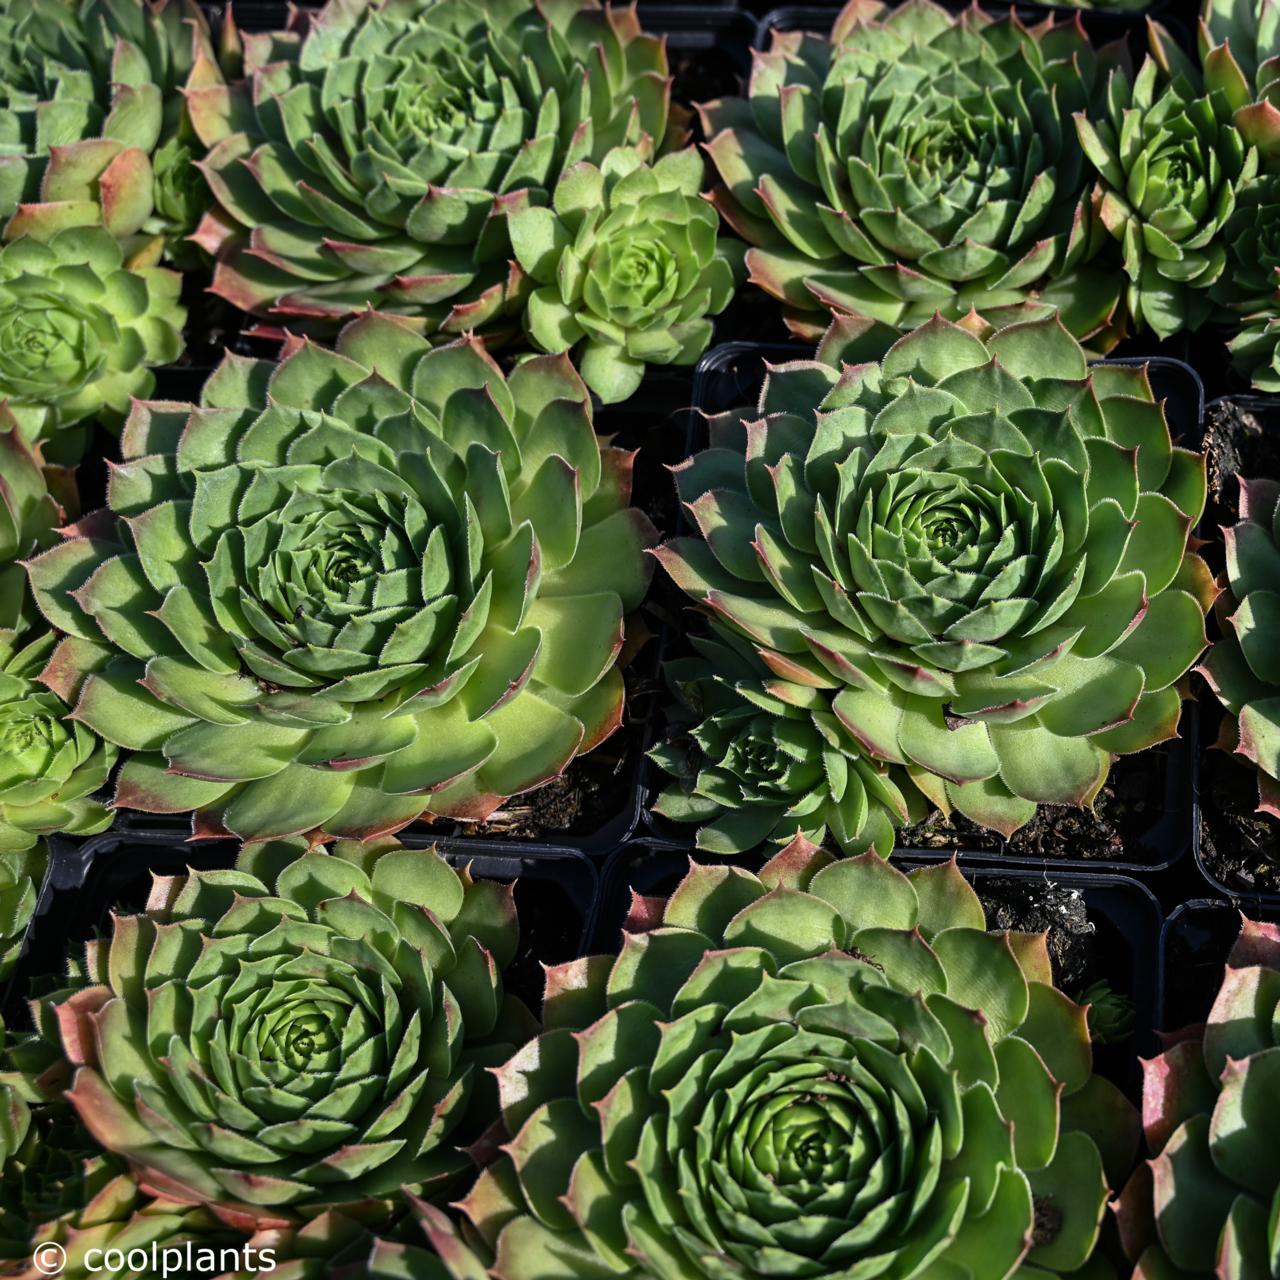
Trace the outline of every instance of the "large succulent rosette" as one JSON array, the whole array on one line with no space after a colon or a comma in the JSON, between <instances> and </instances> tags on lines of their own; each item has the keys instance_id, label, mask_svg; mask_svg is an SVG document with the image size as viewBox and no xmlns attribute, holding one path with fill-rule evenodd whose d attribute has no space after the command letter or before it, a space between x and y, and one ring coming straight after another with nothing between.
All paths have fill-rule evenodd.
<instances>
[{"instance_id":1,"label":"large succulent rosette","mask_svg":"<svg viewBox=\"0 0 1280 1280\"><path fill-rule=\"evenodd\" d=\"M1280 485L1275 480L1241 480L1239 522L1223 530L1226 558L1225 589L1215 605L1221 633L1199 668L1224 708L1225 720L1220 743L1257 769L1260 810L1280 819L1280 648L1276 643L1280 621Z\"/></svg>"},{"instance_id":2,"label":"large succulent rosette","mask_svg":"<svg viewBox=\"0 0 1280 1280\"><path fill-rule=\"evenodd\" d=\"M598 443L588 392L565 357L535 357L506 377L471 340L435 350L391 318L370 314L346 327L334 352L297 344L279 364L228 357L206 385L200 406L138 402L123 435L123 464L113 470L107 510L66 531L65 541L29 563L39 608L66 635L44 678L74 706L76 721L134 753L121 770L116 804L161 813L197 812L196 829L256 839L310 832L365 838L401 828L424 812L482 820L509 796L551 779L620 724L625 690L618 666L625 618L646 589L652 526L629 502L631 455Z\"/></svg>"},{"instance_id":3,"label":"large succulent rosette","mask_svg":"<svg viewBox=\"0 0 1280 1280\"><path fill-rule=\"evenodd\" d=\"M173 362L182 353L186 309L179 304L180 276L167 268L126 266L119 243L101 227L74 227L56 233L46 241L34 232L0 248L0 398L29 442L44 441L52 460L75 462L83 448L82 432L67 430L92 417L109 426L120 426L134 397L150 394L156 384L151 368Z\"/></svg>"},{"instance_id":4,"label":"large succulent rosette","mask_svg":"<svg viewBox=\"0 0 1280 1280\"><path fill-rule=\"evenodd\" d=\"M870 757L834 714L826 698L813 689L785 681L759 665L741 643L698 637L692 642L698 656L668 662L664 674L681 702L670 714L672 737L650 751L651 758L672 778L653 803L653 812L677 823L698 823L695 844L706 852L728 855L746 852L767 841L785 845L798 834L819 845L829 836L848 854L873 850L886 858L892 850L897 827L925 816L926 805L904 770Z\"/></svg>"},{"instance_id":5,"label":"large succulent rosette","mask_svg":"<svg viewBox=\"0 0 1280 1280\"><path fill-rule=\"evenodd\" d=\"M798 840L755 876L732 867L692 867L669 900L635 900L617 957L585 957L548 971L544 1031L498 1071L506 1145L448 1220L441 1211L423 1210L445 1265L464 1280L580 1280L584 1277L701 1278L969 1275L976 1280L1001 1280L1021 1264L1040 1273L1073 1272L1091 1260L1110 1186L1127 1171L1138 1138L1134 1110L1114 1086L1092 1074L1085 1011L1054 989L1043 935L986 934L983 909L952 863L904 876L871 854L838 862Z\"/></svg>"},{"instance_id":6,"label":"large succulent rosette","mask_svg":"<svg viewBox=\"0 0 1280 1280\"><path fill-rule=\"evenodd\" d=\"M115 918L109 942L91 946L87 979L40 1001L40 1026L77 1070L68 1098L99 1145L128 1162L142 1188L173 1201L203 1206L219 1220L242 1229L289 1227L344 1205L370 1222L392 1215L402 1185L434 1195L446 1191L470 1164L458 1143L480 1135L492 1106L485 1067L502 1061L533 1025L527 1010L503 993L501 972L514 956L518 931L511 888L454 871L436 852L403 849L393 840L366 845L340 841L332 853L308 849L303 840L247 847L235 869L157 879L144 912Z\"/></svg>"},{"instance_id":7,"label":"large succulent rosette","mask_svg":"<svg viewBox=\"0 0 1280 1280\"><path fill-rule=\"evenodd\" d=\"M671 102L665 45L641 32L634 9L603 8L594 0L333 0L319 13L297 9L289 31L244 38L247 82L208 96L191 108L197 127L213 149L203 168L219 203L196 238L219 259L213 289L237 305L292 325L345 317L370 305L409 316L427 333L516 331L528 284L510 249L505 214L545 200L565 166L601 158L615 145L642 145L656 152L681 142L683 131Z\"/></svg>"},{"instance_id":8,"label":"large succulent rosette","mask_svg":"<svg viewBox=\"0 0 1280 1280\"><path fill-rule=\"evenodd\" d=\"M7 240L34 231L43 239L66 227L100 224L119 240L135 265L153 264L163 253L183 258L186 238L210 199L194 163L200 149L187 117L187 93L195 102L208 87L221 82L205 17L193 0L5 0L0 7L0 217Z\"/></svg>"},{"instance_id":9,"label":"large succulent rosette","mask_svg":"<svg viewBox=\"0 0 1280 1280\"><path fill-rule=\"evenodd\" d=\"M693 365L712 339L711 316L727 307L740 277L741 247L717 238L718 216L701 197L705 166L695 149L673 152L649 166L638 148L617 148L598 167L584 160L567 169L553 191L551 206L531 206L510 213L510 231L516 260L536 285L528 301L524 327L536 348L555 353L573 348L585 382L607 403L624 400L639 388L647 363Z\"/></svg>"},{"instance_id":10,"label":"large succulent rosette","mask_svg":"<svg viewBox=\"0 0 1280 1280\"><path fill-rule=\"evenodd\" d=\"M880 364L845 364L847 322L838 320L814 358L771 368L758 407L711 420L710 447L676 470L679 493L702 537L677 537L656 552L676 584L704 608L716 629L743 637L778 678L827 697L838 720L870 757L903 767L932 801L1007 834L1031 818L1038 803L1087 804L1105 782L1114 753L1138 751L1175 733L1182 699L1179 683L1206 644L1204 617L1215 593L1209 570L1187 545L1206 495L1203 458L1171 443L1169 428L1142 366L1087 366L1083 351L1055 319L1016 324L983 339L940 318L898 341Z\"/></svg>"},{"instance_id":11,"label":"large succulent rosette","mask_svg":"<svg viewBox=\"0 0 1280 1280\"><path fill-rule=\"evenodd\" d=\"M939 312L958 320L974 307L994 324L1060 306L1073 332L1109 346L1119 290L1105 271L1081 270L1107 239L1091 222L1084 196L1088 175L1069 117L1096 100L1118 53L1094 50L1078 22L1024 26L1014 14L997 20L974 6L957 17L928 0L888 8L872 0L852 0L836 21L830 40L808 32L775 32L769 52L756 55L746 98L726 98L701 107L710 157L720 176L715 199L729 224L752 245L746 259L751 279L785 304L788 323L802 338L819 338L832 312L854 316L864 333L860 355L876 359L897 336Z\"/></svg>"},{"instance_id":12,"label":"large succulent rosette","mask_svg":"<svg viewBox=\"0 0 1280 1280\"><path fill-rule=\"evenodd\" d=\"M1206 1022L1166 1036L1167 1048L1155 1058L1144 1061L1143 1124L1151 1158L1137 1169L1116 1206L1122 1237L1137 1277L1238 1277L1267 1274L1280 1246L1280 1166L1277 1162L1274 1117L1275 1079L1280 1060L1280 935L1275 926L1244 919Z\"/></svg>"},{"instance_id":13,"label":"large succulent rosette","mask_svg":"<svg viewBox=\"0 0 1280 1280\"><path fill-rule=\"evenodd\" d=\"M1201 325L1213 310L1208 290L1220 277L1228 259L1222 237L1240 194L1257 172L1258 154L1234 126L1229 96L1209 82L1198 97L1192 82L1180 74L1163 84L1156 59L1148 58L1132 84L1123 72L1114 72L1107 90L1107 118L1095 120L1077 112L1076 123L1081 144L1098 174L1092 197L1099 220L1122 247L1126 306L1136 325L1151 328L1161 339Z\"/></svg>"}]
</instances>

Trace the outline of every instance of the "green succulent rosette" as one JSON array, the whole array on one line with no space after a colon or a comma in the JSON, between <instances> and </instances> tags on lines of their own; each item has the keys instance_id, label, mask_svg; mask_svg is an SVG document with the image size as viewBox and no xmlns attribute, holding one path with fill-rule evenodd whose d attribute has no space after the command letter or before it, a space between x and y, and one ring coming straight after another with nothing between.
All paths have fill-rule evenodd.
<instances>
[{"instance_id":1,"label":"green succulent rosette","mask_svg":"<svg viewBox=\"0 0 1280 1280\"><path fill-rule=\"evenodd\" d=\"M525 311L525 331L536 348L553 353L572 350L585 382L606 404L626 399L639 388L647 363L693 365L709 345L713 330L709 317L728 306L740 277L741 253L717 237L718 216L700 196L706 172L700 156L692 148L671 153L649 166L640 148L617 148L597 166L584 159L566 170L554 188L551 206L529 206L509 214L511 241L519 266L535 284Z\"/></svg>"},{"instance_id":2,"label":"green succulent rosette","mask_svg":"<svg viewBox=\"0 0 1280 1280\"><path fill-rule=\"evenodd\" d=\"M1222 239L1239 195L1257 173L1258 155L1234 126L1228 95L1208 84L1200 97L1190 81L1181 74L1162 84L1156 59L1148 58L1133 83L1122 71L1114 73L1108 85L1106 119L1091 119L1077 112L1076 121L1080 142L1099 177L1092 196L1098 218L1122 248L1126 306L1136 325L1152 329L1161 339L1199 326L1213 313L1209 290L1222 275L1228 256Z\"/></svg>"},{"instance_id":3,"label":"green succulent rosette","mask_svg":"<svg viewBox=\"0 0 1280 1280\"><path fill-rule=\"evenodd\" d=\"M49 547L57 540L56 528L78 515L78 500L72 474L45 465L42 452L23 439L20 425L10 408L0 403L0 645L11 642L35 617L21 560Z\"/></svg>"},{"instance_id":4,"label":"green succulent rosette","mask_svg":"<svg viewBox=\"0 0 1280 1280\"><path fill-rule=\"evenodd\" d=\"M44 441L52 460L76 462L83 447L83 431L67 430L91 418L118 427L128 412L132 397L149 395L156 385L151 368L173 362L182 353L186 309L179 304L180 276L162 267L127 267L119 243L103 228L77 227L57 232L46 241L31 233L0 248L0 398L29 442Z\"/></svg>"},{"instance_id":5,"label":"green succulent rosette","mask_svg":"<svg viewBox=\"0 0 1280 1280\"><path fill-rule=\"evenodd\" d=\"M931 801L1008 835L1030 819L1040 803L1088 805L1106 780L1114 755L1143 749L1175 734L1183 697L1179 684L1206 644L1204 616L1216 593L1208 569L1188 545L1207 493L1203 458L1175 445L1142 366L1088 366L1082 349L1055 318L1012 325L984 339L939 317L895 344L880 365L847 363L847 321L837 320L814 358L771 367L758 407L711 420L710 447L675 470L680 497L701 536L676 537L655 552L679 588L701 605L718 633L741 637L779 679L828 700L837 720L871 759L902 767Z\"/></svg>"},{"instance_id":6,"label":"green succulent rosette","mask_svg":"<svg viewBox=\"0 0 1280 1280\"><path fill-rule=\"evenodd\" d=\"M679 145L685 136L680 109L673 108L665 44L642 33L633 8L602 7L594 0L332 0L318 13L297 9L289 31L244 38L246 80L192 105L196 126L212 150L202 167L219 204L202 225L196 240L218 258L213 290L236 305L293 327L343 319L370 306L411 317L422 332L449 336L482 331L496 338L517 331L530 283L512 256L506 213L546 202L562 171L582 160L599 161L615 146L643 146L658 152Z\"/></svg>"},{"instance_id":7,"label":"green succulent rosette","mask_svg":"<svg viewBox=\"0 0 1280 1280\"><path fill-rule=\"evenodd\" d=\"M1091 108L1120 52L1094 50L1078 23L1044 23L1029 29L1013 14L999 20L974 7L957 16L928 0L913 0L892 9L873 0L853 0L836 20L830 39L806 32L773 32L771 49L755 57L746 98L725 98L700 107L711 159L721 180L713 196L728 223L752 246L746 257L750 279L784 304L787 323L798 336L817 341L833 313L853 317L863 334L858 358L877 359L897 336L939 312L958 321L974 308L994 325L1060 308L1071 330L1105 349L1119 337L1114 273L1086 266L1107 241L1091 220L1085 195L1088 173L1070 122L1071 112Z\"/></svg>"},{"instance_id":8,"label":"green succulent rosette","mask_svg":"<svg viewBox=\"0 0 1280 1280\"><path fill-rule=\"evenodd\" d=\"M192 0L165 0L143 4L133 0L5 0L0 6L0 214L6 240L33 233L43 240L68 227L102 225L121 243L132 265L152 265L163 255L189 261L190 247L184 243L210 199L195 164L201 149L189 122L187 105L220 79L206 19Z\"/></svg>"},{"instance_id":9,"label":"green succulent rosette","mask_svg":"<svg viewBox=\"0 0 1280 1280\"><path fill-rule=\"evenodd\" d=\"M1228 343L1234 367L1251 381L1256 390L1280 392L1280 174L1264 172L1240 192L1235 211L1223 231L1222 241L1226 254L1226 265L1210 294L1221 310L1216 318L1234 331Z\"/></svg>"},{"instance_id":10,"label":"green succulent rosette","mask_svg":"<svg viewBox=\"0 0 1280 1280\"><path fill-rule=\"evenodd\" d=\"M736 868L693 866L668 900L634 899L619 955L582 958L548 970L544 1030L497 1072L507 1141L455 1211L421 1208L442 1259L458 1280L574 1280L608 1276L721 1280L760 1275L823 1277L960 1275L997 1280L1023 1266L1038 1273L1069 1274L1091 1263L1110 1187L1128 1172L1139 1135L1135 1110L1115 1087L1093 1074L1084 1011L1054 988L1043 935L987 934L982 906L953 863L903 875L872 854L838 861L798 840L755 876Z\"/></svg>"},{"instance_id":11,"label":"green succulent rosette","mask_svg":"<svg viewBox=\"0 0 1280 1280\"><path fill-rule=\"evenodd\" d=\"M1215 610L1219 624L1219 636L1199 668L1225 712L1220 744L1258 771L1259 811L1280 819L1280 657L1277 653L1276 629L1280 624L1280 483L1269 479L1240 480L1239 523L1223 529L1226 568Z\"/></svg>"},{"instance_id":12,"label":"green succulent rosette","mask_svg":"<svg viewBox=\"0 0 1280 1280\"><path fill-rule=\"evenodd\" d=\"M1136 1277L1260 1276L1280 1246L1275 1206L1280 1196L1280 1176L1273 1125L1274 1074L1280 1064L1280 938L1275 925L1242 918L1240 934L1228 958L1222 982L1204 1022L1167 1035L1165 1052L1143 1062L1143 1122L1150 1159L1139 1165L1116 1206L1122 1237Z\"/></svg>"},{"instance_id":13,"label":"green succulent rosette","mask_svg":"<svg viewBox=\"0 0 1280 1280\"><path fill-rule=\"evenodd\" d=\"M67 1097L98 1145L127 1162L141 1188L166 1200L202 1207L223 1223L243 1231L294 1228L331 1209L373 1224L393 1217L402 1185L432 1196L448 1191L471 1164L460 1144L486 1128L494 1105L485 1068L504 1060L534 1025L526 1009L503 991L501 972L515 955L518 930L511 888L455 871L434 851L410 850L386 840L366 845L340 841L330 854L296 841L246 846L235 869L157 879L143 913L114 918L110 940L90 950L88 975L39 1002L41 1032L62 1049L76 1073Z\"/></svg>"},{"instance_id":14,"label":"green succulent rosette","mask_svg":"<svg viewBox=\"0 0 1280 1280\"><path fill-rule=\"evenodd\" d=\"M799 834L817 846L829 837L847 854L873 850L886 858L892 851L897 827L923 818L928 808L904 770L868 756L831 710L828 700L813 688L787 682L751 660L750 651L724 640L697 637L691 642L698 656L668 662L664 675L682 703L670 713L674 735L648 754L672 779L653 802L653 812L673 822L699 824L694 843L703 851L723 855L742 854L766 842L784 846Z\"/></svg>"},{"instance_id":15,"label":"green succulent rosette","mask_svg":"<svg viewBox=\"0 0 1280 1280\"><path fill-rule=\"evenodd\" d=\"M536 357L506 377L471 339L436 349L392 318L369 313L344 329L335 352L297 343L279 364L229 356L206 384L200 406L138 402L123 435L123 464L113 470L107 511L28 564L35 598L64 637L52 661L49 682L75 709L75 721L131 752L120 774L115 804L160 813L196 812L196 830L260 839L310 833L367 838L399 829L425 813L481 821L510 796L551 779L618 728L625 688L618 666L626 618L646 592L653 527L629 502L632 455L600 443L593 430L590 395L565 357Z\"/></svg>"}]
</instances>

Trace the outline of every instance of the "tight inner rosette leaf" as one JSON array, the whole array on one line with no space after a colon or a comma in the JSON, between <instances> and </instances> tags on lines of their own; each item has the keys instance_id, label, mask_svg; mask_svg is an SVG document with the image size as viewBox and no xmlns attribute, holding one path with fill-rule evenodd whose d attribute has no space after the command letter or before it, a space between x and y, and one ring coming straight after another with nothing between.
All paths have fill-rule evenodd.
<instances>
[{"instance_id":1,"label":"tight inner rosette leaf","mask_svg":"<svg viewBox=\"0 0 1280 1280\"><path fill-rule=\"evenodd\" d=\"M425 812L480 821L509 796L547 781L619 726L625 693L618 663L626 617L646 590L652 526L629 502L632 455L601 445L593 431L589 393L565 357L537 357L504 377L479 344L468 340L435 350L392 318L369 314L345 328L333 353L303 342L277 364L229 356L206 385L200 406L139 402L123 435L124 465L113 469L107 510L68 530L65 541L29 564L40 609L66 635L44 678L74 706L77 721L134 753L121 771L116 804L161 813L197 812L197 830L257 839L311 832L365 838L399 829Z\"/></svg>"},{"instance_id":2,"label":"tight inner rosette leaf","mask_svg":"<svg viewBox=\"0 0 1280 1280\"><path fill-rule=\"evenodd\" d=\"M332 0L318 13L298 8L287 32L244 37L247 83L209 94L191 107L197 128L213 148L203 168L219 205L202 224L197 240L219 259L213 289L236 305L290 323L341 319L370 306L411 317L425 333L516 332L529 286L511 251L505 214L546 201L563 169L582 160L599 161L615 145L641 146L653 154L680 144L685 134L672 102L664 42L642 34L634 8L603 8L592 0Z\"/></svg>"},{"instance_id":3,"label":"tight inner rosette leaf","mask_svg":"<svg viewBox=\"0 0 1280 1280\"><path fill-rule=\"evenodd\" d=\"M1109 1189L1132 1162L1138 1134L1135 1110L1113 1085L1092 1074L1085 1011L1053 987L1044 935L988 934L980 903L952 863L904 876L871 854L839 862L798 840L755 876L733 867L692 867L668 901L635 899L618 957L590 956L548 970L544 1031L497 1072L507 1142L450 1219L437 1209L421 1209L443 1261L459 1280L657 1280L960 1275L999 1280L1023 1265L1038 1274L1075 1272L1092 1258Z\"/></svg>"},{"instance_id":4,"label":"tight inner rosette leaf","mask_svg":"<svg viewBox=\"0 0 1280 1280\"><path fill-rule=\"evenodd\" d=\"M153 265L163 254L180 261L191 256L185 241L210 199L195 162L203 150L190 126L187 103L221 81L205 16L192 0L5 0L0 6L0 215L6 240L35 232L42 240L67 227L102 225L120 242L132 265Z\"/></svg>"},{"instance_id":5,"label":"tight inner rosette leaf","mask_svg":"<svg viewBox=\"0 0 1280 1280\"><path fill-rule=\"evenodd\" d=\"M1280 1069L1280 936L1275 925L1244 918L1206 1022L1166 1036L1166 1051L1144 1062L1143 1123L1151 1159L1138 1167L1115 1207L1121 1235L1136 1276L1266 1276L1280 1248L1280 1162L1277 1158L1273 1073Z\"/></svg>"},{"instance_id":6,"label":"tight inner rosette leaf","mask_svg":"<svg viewBox=\"0 0 1280 1280\"><path fill-rule=\"evenodd\" d=\"M712 339L711 316L728 306L740 277L740 246L717 239L718 215L701 197L705 167L696 150L688 149L669 154L650 166L638 148L617 148L598 167L584 160L567 169L554 189L551 207L526 207L510 214L510 231L516 259L535 284L525 316L525 330L537 348L555 353L574 348L584 380L606 403L624 400L639 388L647 363L687 365L695 363Z\"/></svg>"},{"instance_id":7,"label":"tight inner rosette leaf","mask_svg":"<svg viewBox=\"0 0 1280 1280\"><path fill-rule=\"evenodd\" d=\"M674 779L655 800L652 811L669 820L698 823L697 848L726 856L746 852L766 841L785 845L798 834L818 845L829 835L847 854L873 850L886 858L893 849L897 826L924 818L928 806L903 769L869 756L832 711L828 699L809 686L787 682L761 667L748 646L733 636L692 641L698 656L668 663L664 674L683 704L671 716L677 736L650 751L651 758Z\"/></svg>"},{"instance_id":8,"label":"tight inner rosette leaf","mask_svg":"<svg viewBox=\"0 0 1280 1280\"><path fill-rule=\"evenodd\" d=\"M1215 607L1221 633L1199 668L1226 712L1220 744L1257 768L1260 811L1280 819L1280 646L1276 645L1280 618L1280 483L1263 480L1241 480L1239 524L1223 529L1226 557L1225 588Z\"/></svg>"},{"instance_id":9,"label":"tight inner rosette leaf","mask_svg":"<svg viewBox=\"0 0 1280 1280\"><path fill-rule=\"evenodd\" d=\"M402 1185L433 1195L447 1191L471 1163L458 1144L479 1136L492 1109L485 1066L502 1061L534 1026L526 1009L502 992L501 972L514 956L518 931L511 888L453 871L435 852L406 850L392 840L367 845L341 841L331 855L296 841L246 847L236 869L157 879L144 912L115 918L109 943L91 945L87 978L40 1001L36 1011L44 1036L61 1046L76 1072L68 1097L97 1143L128 1162L142 1188L173 1201L201 1206L240 1230L292 1226L344 1205L371 1223L393 1214Z\"/></svg>"},{"instance_id":10,"label":"tight inner rosette leaf","mask_svg":"<svg viewBox=\"0 0 1280 1280\"><path fill-rule=\"evenodd\" d=\"M721 180L714 197L729 224L753 246L746 255L751 280L785 304L787 322L798 335L816 341L833 313L852 316L861 332L860 358L878 358L899 334L927 320L936 311L958 321L974 307L993 325L1059 308L1072 331L1105 349L1120 336L1113 323L1120 293L1109 272L1085 267L1106 242L1105 232L1091 223L1085 194L1088 172L1071 124L1071 112L1089 110L1122 52L1093 49L1078 21L1025 26L1014 14L997 20L974 6L957 17L929 0L910 0L895 9L869 0L852 0L836 21L830 39L804 32L774 32L769 52L756 55L746 98L725 98L701 107L709 154Z\"/></svg>"},{"instance_id":11,"label":"tight inner rosette leaf","mask_svg":"<svg viewBox=\"0 0 1280 1280\"><path fill-rule=\"evenodd\" d=\"M91 417L117 428L128 412L132 397L149 395L156 384L151 368L175 361L182 354L186 309L179 304L181 277L167 268L126 266L120 245L103 228L77 227L57 232L46 240L36 231L0 248L0 396L28 442L45 441L48 454L59 461L78 462L83 433L67 430Z\"/></svg>"},{"instance_id":12,"label":"tight inner rosette leaf","mask_svg":"<svg viewBox=\"0 0 1280 1280\"><path fill-rule=\"evenodd\" d=\"M827 698L842 727L875 759L902 767L934 803L1008 835L1032 817L1038 803L1089 804L1107 778L1113 754L1140 750L1175 734L1183 698L1178 684L1206 644L1204 618L1216 592L1208 568L1187 546L1207 493L1203 457L1175 446L1142 366L1087 366L1083 351L1055 319L1016 324L983 339L939 318L897 342L880 364L846 364L848 321L837 320L814 359L771 368L757 409L712 419L710 447L676 469L679 494L702 536L675 538L656 553L676 583L706 610L717 630L744 638L777 678Z\"/></svg>"}]
</instances>

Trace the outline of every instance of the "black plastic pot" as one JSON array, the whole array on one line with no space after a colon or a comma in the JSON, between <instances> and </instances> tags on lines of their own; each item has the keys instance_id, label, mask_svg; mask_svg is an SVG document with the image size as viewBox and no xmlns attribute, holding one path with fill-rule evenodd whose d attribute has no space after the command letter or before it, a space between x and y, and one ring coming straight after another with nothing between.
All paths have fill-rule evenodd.
<instances>
[{"instance_id":1,"label":"black plastic pot","mask_svg":"<svg viewBox=\"0 0 1280 1280\"><path fill-rule=\"evenodd\" d=\"M1224 712L1208 685L1197 678L1196 689L1201 704L1193 851L1195 864L1212 889L1247 903L1268 903L1280 908L1280 821L1253 812L1257 801L1256 774L1248 762L1236 762L1215 747ZM1280 398L1251 394L1218 397L1207 406L1203 441L1209 464L1209 500L1198 534L1206 544L1201 551L1217 575L1226 569L1220 529L1238 521L1238 477L1280 479ZM1258 420L1247 426L1240 419L1248 414ZM1216 623L1210 620L1210 639L1216 639Z\"/></svg>"},{"instance_id":2,"label":"black plastic pot","mask_svg":"<svg viewBox=\"0 0 1280 1280\"><path fill-rule=\"evenodd\" d=\"M1127 876L1068 872L1050 877L1024 868L964 867L964 874L988 904L989 922L996 928L993 909L1022 893L1034 894L1037 886L1051 886L1079 892L1083 896L1087 917L1096 930L1091 971L1083 984L1105 978L1115 990L1132 1000L1136 1017L1135 1033L1120 1044L1095 1046L1096 1066L1121 1086L1132 1090L1139 1081L1136 1055L1151 1052L1157 1009L1157 960L1163 915L1157 900L1146 886ZM653 842L633 842L613 856L605 866L593 948L599 952L616 952L633 892L642 896L666 896L674 889L691 864L687 854ZM756 872L763 863L764 857L758 855L725 861ZM904 858L902 870L926 864ZM1079 981L1067 994L1080 995Z\"/></svg>"},{"instance_id":3,"label":"black plastic pot","mask_svg":"<svg viewBox=\"0 0 1280 1280\"><path fill-rule=\"evenodd\" d=\"M905 843L894 858L934 861L956 856L965 864L1033 868L1053 874L1069 869L1148 877L1168 869L1184 857L1192 847L1196 742L1194 706L1186 705L1180 737L1133 757L1122 758L1112 770L1135 770L1131 790L1142 793L1154 814L1149 826L1134 831L1126 860L1037 856L1009 850L1004 840L994 833L982 833L982 843L971 846L918 848ZM812 349L797 345L752 344L743 342L718 345L704 356L695 375L687 445L691 453L705 440L704 416L756 401L765 375L765 364L810 358ZM1199 444L1204 400L1197 374L1183 362L1159 356L1148 360L1129 358L1111 363L1148 364L1155 394L1163 400L1174 437L1192 444ZM680 848L693 849L694 825L672 822L646 810L644 824L652 837ZM648 779L650 802L664 779L660 770L650 764ZM678 633L671 641L678 646Z\"/></svg>"},{"instance_id":4,"label":"black plastic pot","mask_svg":"<svg viewBox=\"0 0 1280 1280\"><path fill-rule=\"evenodd\" d=\"M233 867L240 844L226 840L182 844L173 840L171 834L119 829L80 843L61 840L51 841L50 864L24 947L3 998L5 1017L19 1021L31 979L61 974L70 948L76 948L107 927L110 912L124 914L144 906L153 875L176 875L190 869ZM584 953L590 945L598 902L598 875L592 863L576 850L543 848L535 858L518 846L461 841L435 842L407 834L402 841L411 848L435 847L455 869L468 865L474 878L516 882L516 901L521 923L521 946L506 976L507 988L537 1009L542 996L543 964L561 963Z\"/></svg>"},{"instance_id":5,"label":"black plastic pot","mask_svg":"<svg viewBox=\"0 0 1280 1280\"><path fill-rule=\"evenodd\" d=\"M1194 898L1179 905L1169 913L1161 931L1157 1029L1170 1032L1205 1020L1221 983L1226 959L1240 929L1241 909L1222 899ZM1273 905L1269 910L1257 906L1246 912L1256 918L1275 920L1280 913Z\"/></svg>"}]
</instances>

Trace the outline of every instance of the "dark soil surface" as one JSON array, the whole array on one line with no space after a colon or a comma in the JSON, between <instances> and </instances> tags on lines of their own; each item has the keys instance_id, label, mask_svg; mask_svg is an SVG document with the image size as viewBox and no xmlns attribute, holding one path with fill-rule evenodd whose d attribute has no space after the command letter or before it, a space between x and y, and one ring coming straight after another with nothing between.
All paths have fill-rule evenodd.
<instances>
[{"instance_id":1,"label":"dark soil surface","mask_svg":"<svg viewBox=\"0 0 1280 1280\"><path fill-rule=\"evenodd\" d=\"M897 842L900 855L909 856L911 850L933 851L955 849L1033 859L1109 860L1142 866L1164 862L1180 851L1181 832L1169 836L1159 827L1170 814L1165 802L1171 753L1165 745L1118 759L1092 810L1043 804L1031 821L1007 841L956 813L950 820L936 812L919 824L903 829Z\"/></svg>"},{"instance_id":2,"label":"dark soil surface","mask_svg":"<svg viewBox=\"0 0 1280 1280\"><path fill-rule=\"evenodd\" d=\"M977 886L991 928L1032 932L1045 931L1056 984L1074 998L1099 978L1115 976L1099 964L1098 929L1090 919L1083 891L1046 880L1001 879L993 878L981 880Z\"/></svg>"},{"instance_id":3,"label":"dark soil surface","mask_svg":"<svg viewBox=\"0 0 1280 1280\"><path fill-rule=\"evenodd\" d=\"M1220 526L1238 521L1238 476L1253 478L1261 476L1280 478L1280 401L1273 401L1269 407L1256 398L1210 404L1206 410L1204 448L1207 464L1209 495L1201 537L1216 537ZM1220 561L1212 566L1217 571L1222 568Z\"/></svg>"}]
</instances>

